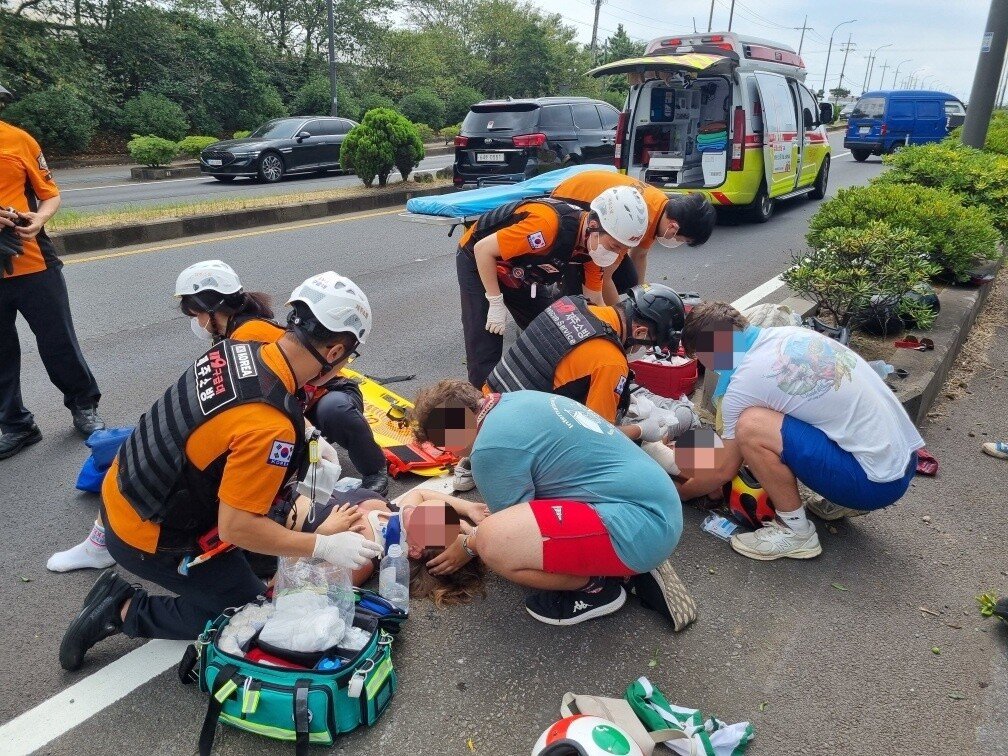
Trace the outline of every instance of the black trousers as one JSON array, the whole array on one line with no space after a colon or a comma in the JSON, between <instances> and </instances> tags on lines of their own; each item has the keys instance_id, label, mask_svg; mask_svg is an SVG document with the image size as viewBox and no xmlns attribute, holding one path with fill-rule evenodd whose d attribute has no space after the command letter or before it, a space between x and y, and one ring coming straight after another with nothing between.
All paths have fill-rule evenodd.
<instances>
[{"instance_id":1,"label":"black trousers","mask_svg":"<svg viewBox=\"0 0 1008 756\"><path fill-rule=\"evenodd\" d=\"M51 381L64 395L64 404L70 410L96 405L101 397L100 390L82 354L74 329L65 280L60 268L50 268L40 272L20 276L0 278L0 395L0 432L27 430L34 424L34 417L23 405L20 383L21 351L15 321L19 311L35 335L40 357Z\"/></svg>"},{"instance_id":2,"label":"black trousers","mask_svg":"<svg viewBox=\"0 0 1008 756\"><path fill-rule=\"evenodd\" d=\"M364 406L363 399L356 385L352 384L345 388L337 388L326 393L309 412L309 419L321 432L327 440L342 447L346 450L351 462L362 477L375 474L385 469L387 464L384 454L375 440L370 426L363 414Z\"/></svg>"},{"instance_id":3,"label":"black trousers","mask_svg":"<svg viewBox=\"0 0 1008 756\"><path fill-rule=\"evenodd\" d=\"M632 287L640 283L636 268L628 253L613 273L612 278L614 284L617 290L620 294L626 293Z\"/></svg>"},{"instance_id":4,"label":"black trousers","mask_svg":"<svg viewBox=\"0 0 1008 756\"><path fill-rule=\"evenodd\" d=\"M215 618L226 608L241 606L254 600L265 591L265 584L255 574L241 551L234 549L192 568L187 577L178 573L180 555L147 554L123 542L110 527L106 526L106 546L118 565L138 577L156 584L172 592L178 596L149 595L144 589L139 589L133 596L122 627L123 633L130 637L193 640L202 632L207 622Z\"/></svg>"},{"instance_id":5,"label":"black trousers","mask_svg":"<svg viewBox=\"0 0 1008 756\"><path fill-rule=\"evenodd\" d=\"M456 259L457 274L461 299L461 317L465 344L468 379L476 388L482 388L488 375L501 359L503 352L503 337L486 331L486 320L489 308L485 290L472 254L459 248ZM581 294L580 284L583 279L582 265L571 264L564 273L564 282L562 286L538 287L537 296L533 298L529 288L513 289L506 286L501 287L505 305L519 329L524 330L533 319L555 300L566 293Z\"/></svg>"}]
</instances>

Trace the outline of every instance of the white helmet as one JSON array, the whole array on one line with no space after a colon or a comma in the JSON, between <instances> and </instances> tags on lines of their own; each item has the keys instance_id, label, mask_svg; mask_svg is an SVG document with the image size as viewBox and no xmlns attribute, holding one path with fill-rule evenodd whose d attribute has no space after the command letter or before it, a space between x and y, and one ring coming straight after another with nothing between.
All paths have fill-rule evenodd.
<instances>
[{"instance_id":1,"label":"white helmet","mask_svg":"<svg viewBox=\"0 0 1008 756\"><path fill-rule=\"evenodd\" d=\"M626 731L614 723L597 716L577 714L567 717L551 725L540 737L533 748L530 756L609 756L613 754L620 754L624 756L644 756L641 748Z\"/></svg>"},{"instance_id":2,"label":"white helmet","mask_svg":"<svg viewBox=\"0 0 1008 756\"><path fill-rule=\"evenodd\" d=\"M648 227L648 211L643 197L639 191L629 186L617 186L604 191L591 202L590 209L597 214L602 229L622 244L632 248L639 244Z\"/></svg>"},{"instance_id":3,"label":"white helmet","mask_svg":"<svg viewBox=\"0 0 1008 756\"><path fill-rule=\"evenodd\" d=\"M349 333L354 335L360 344L364 344L372 325L371 309L367 297L353 281L332 271L328 271L308 279L293 291L286 305L290 306L297 302L305 303L320 326L333 333Z\"/></svg>"},{"instance_id":4,"label":"white helmet","mask_svg":"<svg viewBox=\"0 0 1008 756\"><path fill-rule=\"evenodd\" d=\"M227 264L219 260L206 260L191 265L182 271L177 278L175 289L175 297L190 296L205 291L213 291L225 296L242 291L242 285L235 271Z\"/></svg>"}]
</instances>

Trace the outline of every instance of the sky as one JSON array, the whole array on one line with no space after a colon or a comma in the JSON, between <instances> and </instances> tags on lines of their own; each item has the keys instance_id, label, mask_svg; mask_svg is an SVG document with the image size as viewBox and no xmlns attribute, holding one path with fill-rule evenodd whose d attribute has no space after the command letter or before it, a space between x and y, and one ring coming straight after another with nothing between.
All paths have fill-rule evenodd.
<instances>
[{"instance_id":1,"label":"sky","mask_svg":"<svg viewBox=\"0 0 1008 756\"><path fill-rule=\"evenodd\" d=\"M964 100L968 98L989 7L987 0L801 0L736 0L732 31L785 43L798 50L803 22L813 29L805 32L801 52L809 73L807 82L814 91L822 87L824 72L828 90L839 85L844 46L851 36L851 48L843 74L843 85L857 95L865 82L869 52L888 44L877 52L870 88L893 88L893 76L898 72L900 84L912 71L929 88L950 92ZM705 33L712 0L603 0L599 20L599 40L609 37L621 22L631 37L645 41L671 33L692 33L695 18L696 29ZM578 30L581 42L590 43L594 8L593 0L531 0L545 12L560 13L567 23ZM727 31L731 0L714 0L713 31ZM828 70L825 70L830 35L836 25L855 18L855 23L841 25L834 35Z\"/></svg>"}]
</instances>

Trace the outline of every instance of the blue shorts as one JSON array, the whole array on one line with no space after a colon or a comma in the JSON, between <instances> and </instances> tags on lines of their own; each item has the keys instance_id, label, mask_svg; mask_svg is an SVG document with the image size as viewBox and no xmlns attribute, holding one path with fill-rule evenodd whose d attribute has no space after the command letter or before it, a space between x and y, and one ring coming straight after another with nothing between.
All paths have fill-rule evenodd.
<instances>
[{"instance_id":1,"label":"blue shorts","mask_svg":"<svg viewBox=\"0 0 1008 756\"><path fill-rule=\"evenodd\" d=\"M849 508L861 510L875 510L892 504L903 496L916 472L917 454L913 452L903 477L893 481L882 483L871 481L853 454L843 449L818 428L785 414L782 426L783 450L780 459L802 483L831 502Z\"/></svg>"}]
</instances>

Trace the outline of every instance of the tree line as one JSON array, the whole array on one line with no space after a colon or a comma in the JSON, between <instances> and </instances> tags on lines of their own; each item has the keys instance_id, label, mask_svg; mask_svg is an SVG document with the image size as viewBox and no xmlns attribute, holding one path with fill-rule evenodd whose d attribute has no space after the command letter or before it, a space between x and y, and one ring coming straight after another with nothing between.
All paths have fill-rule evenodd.
<instances>
[{"instance_id":1,"label":"tree line","mask_svg":"<svg viewBox=\"0 0 1008 756\"><path fill-rule=\"evenodd\" d=\"M224 137L282 115L328 114L329 108L327 5L325 0L0 0L0 81L19 98L4 111L4 119L22 123L54 153L119 151L132 134L152 134L176 141L189 134ZM334 0L339 115L357 120L374 107L391 107L435 130L461 122L471 103L486 98L576 94L602 98L621 106L623 97L622 82L600 82L583 76L593 64L591 53L559 15L546 13L522 0ZM600 62L642 53L643 45L630 39L622 26L601 45Z\"/></svg>"}]
</instances>

